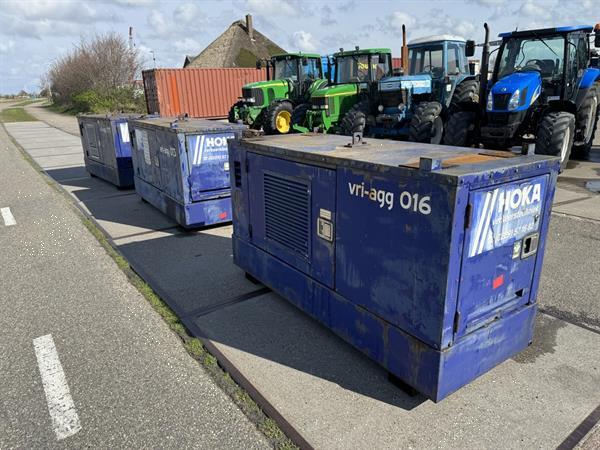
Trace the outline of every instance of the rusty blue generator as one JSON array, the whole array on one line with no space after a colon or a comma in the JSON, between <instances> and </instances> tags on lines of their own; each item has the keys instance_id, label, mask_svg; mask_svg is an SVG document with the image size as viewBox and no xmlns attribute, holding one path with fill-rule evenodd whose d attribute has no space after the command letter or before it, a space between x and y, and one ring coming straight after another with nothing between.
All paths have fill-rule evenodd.
<instances>
[{"instance_id":1,"label":"rusty blue generator","mask_svg":"<svg viewBox=\"0 0 600 450\"><path fill-rule=\"evenodd\" d=\"M128 125L128 120L140 117L140 115L114 114L112 115L78 115L78 121L84 153L84 161L87 172L93 177L97 177L105 180L120 188L130 188L134 187L130 136Z\"/></svg>"},{"instance_id":2,"label":"rusty blue generator","mask_svg":"<svg viewBox=\"0 0 600 450\"><path fill-rule=\"evenodd\" d=\"M535 155L516 155L504 152L373 139L363 140L346 136L306 134L245 139L231 144L234 262L251 277L265 284L387 369L392 379L397 379L437 402L528 346L532 341L538 285L559 165L558 157Z\"/></svg>"},{"instance_id":3,"label":"rusty blue generator","mask_svg":"<svg viewBox=\"0 0 600 450\"><path fill-rule=\"evenodd\" d=\"M242 125L224 123L201 119L181 119L161 117L153 117L131 121L135 190L142 198L173 219L184 228L197 228L231 221L230 183L228 155L228 144L230 140L241 138L246 127Z\"/></svg>"}]
</instances>

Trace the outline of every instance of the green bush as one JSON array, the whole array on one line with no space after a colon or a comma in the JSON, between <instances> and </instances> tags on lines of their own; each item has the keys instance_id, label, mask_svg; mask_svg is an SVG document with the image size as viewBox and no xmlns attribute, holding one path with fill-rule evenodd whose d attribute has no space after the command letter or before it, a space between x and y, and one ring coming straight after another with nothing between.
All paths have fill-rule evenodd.
<instances>
[{"instance_id":1,"label":"green bush","mask_svg":"<svg viewBox=\"0 0 600 450\"><path fill-rule=\"evenodd\" d=\"M103 91L93 90L88 90L75 94L71 99L73 108L72 109L79 113L99 113L122 112L145 113L146 107L143 95L140 95L134 88L126 87Z\"/></svg>"}]
</instances>

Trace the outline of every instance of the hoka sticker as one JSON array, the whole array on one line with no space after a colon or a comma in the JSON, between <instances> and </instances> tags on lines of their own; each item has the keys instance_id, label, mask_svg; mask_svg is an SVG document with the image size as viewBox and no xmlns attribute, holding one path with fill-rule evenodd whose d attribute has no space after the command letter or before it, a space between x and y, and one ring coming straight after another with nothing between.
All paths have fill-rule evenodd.
<instances>
[{"instance_id":1,"label":"hoka sticker","mask_svg":"<svg viewBox=\"0 0 600 450\"><path fill-rule=\"evenodd\" d=\"M514 183L491 190L476 192L473 196L473 223L470 228L468 257L473 257L525 237L526 235L538 230L546 186L546 177L523 183Z\"/></svg>"}]
</instances>

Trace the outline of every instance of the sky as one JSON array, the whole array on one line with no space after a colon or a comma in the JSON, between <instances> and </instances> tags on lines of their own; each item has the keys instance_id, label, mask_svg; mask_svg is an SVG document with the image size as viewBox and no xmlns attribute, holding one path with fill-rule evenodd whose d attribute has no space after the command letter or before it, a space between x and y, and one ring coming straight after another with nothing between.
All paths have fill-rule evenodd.
<instances>
[{"instance_id":1,"label":"sky","mask_svg":"<svg viewBox=\"0 0 600 450\"><path fill-rule=\"evenodd\" d=\"M129 27L133 27L134 43L147 67L182 67L185 55L196 55L222 33L232 22L242 19L248 12L253 15L255 28L288 51L307 51L328 54L342 48L364 47L390 47L396 57L400 55L402 23L406 25L409 39L433 34L450 33L483 42L483 22L489 23L493 37L503 31L564 25L592 25L600 21L600 0L413 0L409 1L379 0L314 1L310 0L107 0L85 1L57 0L0 0L0 94L40 91L40 79L54 59L70 50L83 39L89 39L96 34L114 31L127 38Z\"/></svg>"}]
</instances>

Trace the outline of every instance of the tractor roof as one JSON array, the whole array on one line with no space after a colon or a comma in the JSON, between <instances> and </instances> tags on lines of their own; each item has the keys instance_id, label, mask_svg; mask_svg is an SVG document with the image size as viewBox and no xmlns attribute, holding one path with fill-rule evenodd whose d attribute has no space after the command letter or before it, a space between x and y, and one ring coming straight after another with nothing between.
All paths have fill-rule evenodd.
<instances>
[{"instance_id":1,"label":"tractor roof","mask_svg":"<svg viewBox=\"0 0 600 450\"><path fill-rule=\"evenodd\" d=\"M318 59L322 57L318 54L309 53L297 52L288 52L290 53L277 54L273 55L272 58L279 59L281 59L287 56L294 58L299 58L303 57L310 58L316 58Z\"/></svg>"},{"instance_id":2,"label":"tractor roof","mask_svg":"<svg viewBox=\"0 0 600 450\"><path fill-rule=\"evenodd\" d=\"M540 36L574 32L577 31L591 32L594 28L591 26L585 26L573 26L559 27L539 29L518 31L500 33L499 36L503 38L514 37Z\"/></svg>"},{"instance_id":3,"label":"tractor roof","mask_svg":"<svg viewBox=\"0 0 600 450\"><path fill-rule=\"evenodd\" d=\"M391 49L387 48L372 48L364 49L360 48L357 50L345 50L340 52L334 53L334 57L353 55L373 54L386 53L391 54Z\"/></svg>"},{"instance_id":4,"label":"tractor roof","mask_svg":"<svg viewBox=\"0 0 600 450\"><path fill-rule=\"evenodd\" d=\"M450 41L467 42L464 38L459 36L447 34L440 35L435 35L427 36L411 40L408 44L409 46L444 41Z\"/></svg>"}]
</instances>

